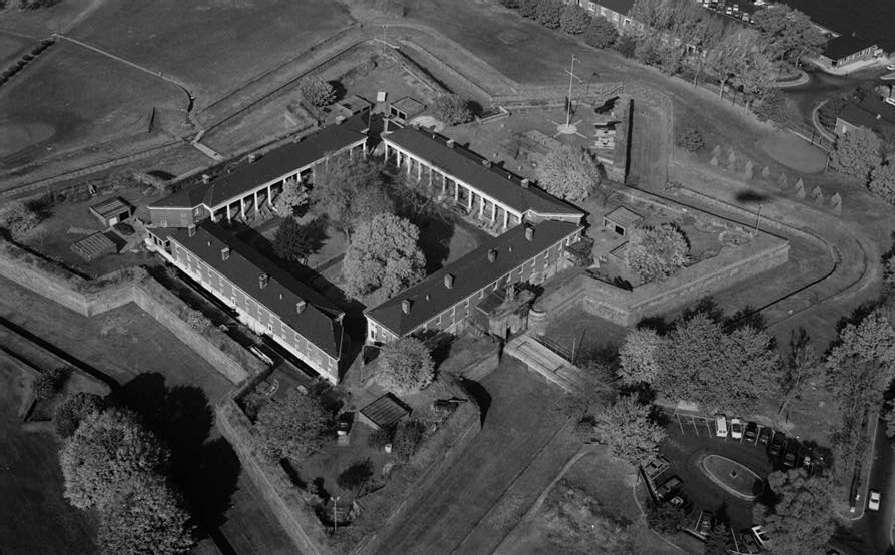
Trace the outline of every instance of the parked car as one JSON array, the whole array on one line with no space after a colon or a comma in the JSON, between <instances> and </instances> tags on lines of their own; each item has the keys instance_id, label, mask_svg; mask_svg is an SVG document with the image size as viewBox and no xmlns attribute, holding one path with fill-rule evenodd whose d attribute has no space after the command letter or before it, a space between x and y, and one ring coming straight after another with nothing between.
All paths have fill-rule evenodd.
<instances>
[{"instance_id":1,"label":"parked car","mask_svg":"<svg viewBox=\"0 0 895 555\"><path fill-rule=\"evenodd\" d=\"M728 436L728 432L727 421L725 415L717 415L715 420L716 426L716 433L717 437L721 437L725 438Z\"/></svg>"},{"instance_id":2,"label":"parked car","mask_svg":"<svg viewBox=\"0 0 895 555\"><path fill-rule=\"evenodd\" d=\"M784 455L782 463L784 467L789 468L794 468L797 464L797 452L799 448L798 444L791 442L787 442L784 447Z\"/></svg>"},{"instance_id":3,"label":"parked car","mask_svg":"<svg viewBox=\"0 0 895 555\"><path fill-rule=\"evenodd\" d=\"M765 532L761 526L755 526L751 528L752 534L762 549L767 549L770 544L770 539L766 531Z\"/></svg>"},{"instance_id":4,"label":"parked car","mask_svg":"<svg viewBox=\"0 0 895 555\"><path fill-rule=\"evenodd\" d=\"M748 422L745 427L744 432L744 437L745 441L755 443L757 435L758 427L755 422Z\"/></svg>"},{"instance_id":5,"label":"parked car","mask_svg":"<svg viewBox=\"0 0 895 555\"><path fill-rule=\"evenodd\" d=\"M786 437L782 432L775 432L773 438L770 443L768 450L768 454L773 457L779 456L784 446Z\"/></svg>"},{"instance_id":6,"label":"parked car","mask_svg":"<svg viewBox=\"0 0 895 555\"><path fill-rule=\"evenodd\" d=\"M656 495L660 502L664 502L674 496L682 486L683 482L678 476L672 476L656 489Z\"/></svg>"},{"instance_id":7,"label":"parked car","mask_svg":"<svg viewBox=\"0 0 895 555\"><path fill-rule=\"evenodd\" d=\"M741 440L743 436L743 429L741 420L738 418L732 418L730 421L730 434L732 439L737 439Z\"/></svg>"},{"instance_id":8,"label":"parked car","mask_svg":"<svg viewBox=\"0 0 895 555\"><path fill-rule=\"evenodd\" d=\"M713 523L714 517L713 512L708 510L703 510L700 514L699 519L698 519L694 530L696 534L704 539L707 538L713 527L714 521Z\"/></svg>"},{"instance_id":9,"label":"parked car","mask_svg":"<svg viewBox=\"0 0 895 555\"><path fill-rule=\"evenodd\" d=\"M337 428L337 435L342 436L346 436L350 431L352 427L354 420L354 412L345 412L338 416L336 430Z\"/></svg>"},{"instance_id":10,"label":"parked car","mask_svg":"<svg viewBox=\"0 0 895 555\"><path fill-rule=\"evenodd\" d=\"M868 510L875 511L879 511L880 507L881 497L880 491L876 490L869 490L868 506Z\"/></svg>"},{"instance_id":11,"label":"parked car","mask_svg":"<svg viewBox=\"0 0 895 555\"><path fill-rule=\"evenodd\" d=\"M773 435L773 430L768 427L763 427L759 433L758 442L764 445L768 445Z\"/></svg>"}]
</instances>

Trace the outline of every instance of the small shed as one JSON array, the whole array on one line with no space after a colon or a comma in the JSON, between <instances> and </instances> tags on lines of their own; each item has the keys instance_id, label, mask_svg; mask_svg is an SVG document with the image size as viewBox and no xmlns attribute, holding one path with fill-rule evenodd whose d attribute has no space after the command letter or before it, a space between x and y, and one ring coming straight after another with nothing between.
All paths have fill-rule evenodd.
<instances>
[{"instance_id":1,"label":"small shed","mask_svg":"<svg viewBox=\"0 0 895 555\"><path fill-rule=\"evenodd\" d=\"M104 254L117 252L117 244L101 232L96 232L88 236L73 243L71 249L85 259L89 261Z\"/></svg>"},{"instance_id":2,"label":"small shed","mask_svg":"<svg viewBox=\"0 0 895 555\"><path fill-rule=\"evenodd\" d=\"M89 207L89 211L101 222L104 227L110 227L120 222L128 219L133 213L133 207L119 197L113 197Z\"/></svg>"},{"instance_id":3,"label":"small shed","mask_svg":"<svg viewBox=\"0 0 895 555\"><path fill-rule=\"evenodd\" d=\"M390 428L395 426L404 418L410 415L412 410L391 393L387 393L360 410L359 415L359 421L377 430Z\"/></svg>"},{"instance_id":4,"label":"small shed","mask_svg":"<svg viewBox=\"0 0 895 555\"><path fill-rule=\"evenodd\" d=\"M371 109L372 105L370 102L357 95L352 95L336 103L335 108L338 111L339 115L346 119L358 114L365 113Z\"/></svg>"},{"instance_id":5,"label":"small shed","mask_svg":"<svg viewBox=\"0 0 895 555\"><path fill-rule=\"evenodd\" d=\"M626 236L631 228L638 222L644 219L643 217L627 208L620 206L604 216L603 226L613 230L619 235Z\"/></svg>"},{"instance_id":6,"label":"small shed","mask_svg":"<svg viewBox=\"0 0 895 555\"><path fill-rule=\"evenodd\" d=\"M426 105L409 96L406 96L390 104L389 114L396 119L402 121L408 121L412 118L420 114L426 109Z\"/></svg>"}]
</instances>

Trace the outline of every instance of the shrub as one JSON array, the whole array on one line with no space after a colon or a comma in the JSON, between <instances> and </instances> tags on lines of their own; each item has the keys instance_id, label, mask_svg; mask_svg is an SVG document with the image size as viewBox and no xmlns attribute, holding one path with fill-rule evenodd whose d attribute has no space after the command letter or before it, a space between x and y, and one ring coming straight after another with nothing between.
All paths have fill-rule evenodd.
<instances>
[{"instance_id":1,"label":"shrub","mask_svg":"<svg viewBox=\"0 0 895 555\"><path fill-rule=\"evenodd\" d=\"M374 431L368 438L368 446L374 449L381 450L388 444L393 442L394 433L394 429L390 428L383 428Z\"/></svg>"},{"instance_id":2,"label":"shrub","mask_svg":"<svg viewBox=\"0 0 895 555\"><path fill-rule=\"evenodd\" d=\"M300 90L303 97L314 106L321 107L331 104L335 99L335 89L329 82L319 77L309 77L302 80L300 84Z\"/></svg>"},{"instance_id":3,"label":"shrub","mask_svg":"<svg viewBox=\"0 0 895 555\"><path fill-rule=\"evenodd\" d=\"M64 368L54 368L41 374L35 381L32 387L35 398L40 401L50 399L61 391L69 375L69 370Z\"/></svg>"},{"instance_id":4,"label":"shrub","mask_svg":"<svg viewBox=\"0 0 895 555\"><path fill-rule=\"evenodd\" d=\"M637 45L635 40L629 36L621 36L614 44L615 49L626 58L634 58Z\"/></svg>"},{"instance_id":5,"label":"shrub","mask_svg":"<svg viewBox=\"0 0 895 555\"><path fill-rule=\"evenodd\" d=\"M434 102L432 108L433 115L441 121L449 125L455 125L471 121L473 117L466 99L456 94L446 94L438 97Z\"/></svg>"},{"instance_id":6,"label":"shrub","mask_svg":"<svg viewBox=\"0 0 895 555\"><path fill-rule=\"evenodd\" d=\"M590 23L591 18L583 8L573 4L569 4L564 7L560 19L560 30L566 34L575 35L579 35L583 33Z\"/></svg>"},{"instance_id":7,"label":"shrub","mask_svg":"<svg viewBox=\"0 0 895 555\"><path fill-rule=\"evenodd\" d=\"M682 510L670 504L664 504L653 507L648 511L646 516L648 524L656 531L665 534L671 534L676 532L685 525L687 514Z\"/></svg>"},{"instance_id":8,"label":"shrub","mask_svg":"<svg viewBox=\"0 0 895 555\"><path fill-rule=\"evenodd\" d=\"M664 223L654 227L648 226L634 229L625 254L625 259L628 266L640 275L644 282L648 282L658 279L664 279L689 263L689 253L690 245L684 233L674 224Z\"/></svg>"},{"instance_id":9,"label":"shrub","mask_svg":"<svg viewBox=\"0 0 895 555\"><path fill-rule=\"evenodd\" d=\"M413 337L409 337L388 344L383 347L379 359L379 371L376 378L383 386L400 394L416 392L426 388L434 378L434 363L427 347L423 342Z\"/></svg>"},{"instance_id":10,"label":"shrub","mask_svg":"<svg viewBox=\"0 0 895 555\"><path fill-rule=\"evenodd\" d=\"M105 407L105 401L97 395L82 392L68 397L56 407L53 419L53 423L55 431L58 437L65 439L71 437L77 429L83 419L92 414L101 412Z\"/></svg>"},{"instance_id":11,"label":"shrub","mask_svg":"<svg viewBox=\"0 0 895 555\"><path fill-rule=\"evenodd\" d=\"M27 204L19 202L12 202L7 204L0 217L0 226L6 229L12 238L17 241L22 240L41 223L40 215L29 207Z\"/></svg>"},{"instance_id":12,"label":"shrub","mask_svg":"<svg viewBox=\"0 0 895 555\"><path fill-rule=\"evenodd\" d=\"M523 18L532 19L536 18L540 0L520 0L519 10L520 14Z\"/></svg>"},{"instance_id":13,"label":"shrub","mask_svg":"<svg viewBox=\"0 0 895 555\"><path fill-rule=\"evenodd\" d=\"M511 9L518 9L522 6L520 0L499 0L500 5L506 8Z\"/></svg>"},{"instance_id":14,"label":"shrub","mask_svg":"<svg viewBox=\"0 0 895 555\"><path fill-rule=\"evenodd\" d=\"M337 483L341 489L350 490L360 488L373 474L373 465L371 460L368 458L362 461L356 461L339 475L337 479Z\"/></svg>"},{"instance_id":15,"label":"shrub","mask_svg":"<svg viewBox=\"0 0 895 555\"><path fill-rule=\"evenodd\" d=\"M535 17L537 22L550 29L558 29L560 25L560 21L563 10L563 4L558 0L540 0L537 7Z\"/></svg>"},{"instance_id":16,"label":"shrub","mask_svg":"<svg viewBox=\"0 0 895 555\"><path fill-rule=\"evenodd\" d=\"M423 423L415 420L410 420L400 423L396 430L393 442L394 451L398 456L404 460L409 460L416 452L422 441L425 430Z\"/></svg>"},{"instance_id":17,"label":"shrub","mask_svg":"<svg viewBox=\"0 0 895 555\"><path fill-rule=\"evenodd\" d=\"M596 16L591 19L587 26L583 31L583 39L586 44L597 49L605 49L610 47L618 41L619 34L615 26L603 16Z\"/></svg>"},{"instance_id":18,"label":"shrub","mask_svg":"<svg viewBox=\"0 0 895 555\"><path fill-rule=\"evenodd\" d=\"M697 127L690 125L682 129L678 136L678 144L690 152L697 152L703 148L705 143L701 132Z\"/></svg>"},{"instance_id":19,"label":"shrub","mask_svg":"<svg viewBox=\"0 0 895 555\"><path fill-rule=\"evenodd\" d=\"M187 308L185 321L193 330L200 331L211 325L211 322L200 312L196 310Z\"/></svg>"}]
</instances>

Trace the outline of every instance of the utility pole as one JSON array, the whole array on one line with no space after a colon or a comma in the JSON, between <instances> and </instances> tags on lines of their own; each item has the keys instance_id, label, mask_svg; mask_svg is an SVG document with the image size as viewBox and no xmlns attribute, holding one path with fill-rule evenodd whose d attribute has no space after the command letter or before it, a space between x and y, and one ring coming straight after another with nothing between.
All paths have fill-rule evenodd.
<instances>
[{"instance_id":1,"label":"utility pole","mask_svg":"<svg viewBox=\"0 0 895 555\"><path fill-rule=\"evenodd\" d=\"M578 79L580 83L580 80L574 74L574 62L579 61L573 54L571 58L570 69L567 73L569 74L569 86L567 100L568 103L567 108L567 118L565 126L567 128L569 127L571 115L572 97L572 89L573 79Z\"/></svg>"}]
</instances>

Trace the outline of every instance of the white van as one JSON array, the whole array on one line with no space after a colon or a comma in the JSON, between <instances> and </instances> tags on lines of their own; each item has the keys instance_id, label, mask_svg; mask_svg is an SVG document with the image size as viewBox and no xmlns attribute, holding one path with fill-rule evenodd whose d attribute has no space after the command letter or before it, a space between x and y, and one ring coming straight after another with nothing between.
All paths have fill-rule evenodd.
<instances>
[{"instance_id":1,"label":"white van","mask_svg":"<svg viewBox=\"0 0 895 555\"><path fill-rule=\"evenodd\" d=\"M723 415L716 415L716 433L717 437L727 438L728 434L728 429L726 417Z\"/></svg>"}]
</instances>

